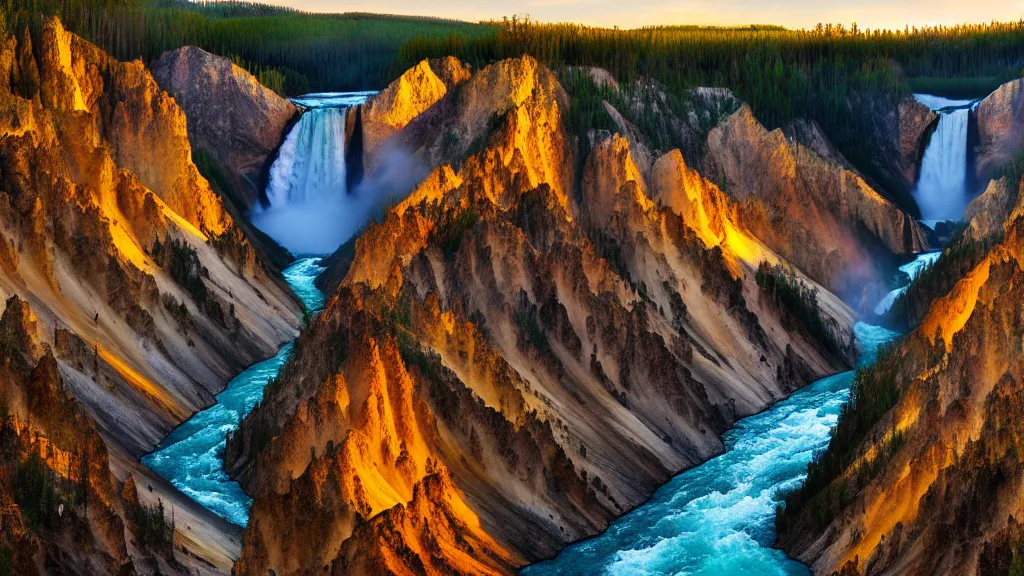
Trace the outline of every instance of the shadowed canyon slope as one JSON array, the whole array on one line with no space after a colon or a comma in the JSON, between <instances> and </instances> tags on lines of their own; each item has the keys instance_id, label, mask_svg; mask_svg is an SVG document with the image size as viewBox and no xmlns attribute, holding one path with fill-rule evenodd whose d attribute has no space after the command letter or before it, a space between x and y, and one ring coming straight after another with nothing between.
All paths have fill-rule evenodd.
<instances>
[{"instance_id":1,"label":"shadowed canyon slope","mask_svg":"<svg viewBox=\"0 0 1024 576\"><path fill-rule=\"evenodd\" d=\"M522 564L552 555L569 542L594 533L642 501L673 474L722 451L721 434L738 418L757 411L813 379L851 365L853 311L802 273L790 270L790 280L815 293L813 316L823 318L826 338L813 337L804 318L757 282L789 265L747 225L749 206L782 211L804 181L823 193L836 180L851 198L825 197L805 210L806 242L828 242L810 233L843 238L838 221L854 217L889 255L918 248L924 242L916 225L857 179L816 156L799 169L786 140L766 151L764 130L741 111L724 126L741 122L749 129L720 138L730 196L689 166L677 150L660 156L645 177L626 138L594 134L594 150L578 164L578 148L562 127L569 100L553 74L528 56L491 65L451 86L438 80L434 62L423 62L401 81L419 78L431 86L433 104L402 100L409 87L394 85L362 109L402 119L386 146L408 150L429 167L430 173L409 195L331 259L336 286L325 309L298 338L293 358L228 443L226 462L255 500L237 573L434 574L506 574ZM754 189L751 175L727 163L727 154L789 158L768 190ZM814 262L772 219L753 220L796 256Z\"/></svg>"},{"instance_id":2,"label":"shadowed canyon slope","mask_svg":"<svg viewBox=\"0 0 1024 576\"><path fill-rule=\"evenodd\" d=\"M984 183L997 176L1002 167L1014 159L1024 142L1024 79L1018 79L1005 84L979 103L975 111L978 128L978 140L975 151L976 157L977 182Z\"/></svg>"},{"instance_id":3,"label":"shadowed canyon slope","mask_svg":"<svg viewBox=\"0 0 1024 576\"><path fill-rule=\"evenodd\" d=\"M913 332L872 368L859 375L851 406L842 416L829 449L810 471L807 487L791 496L778 519L780 545L797 558L808 563L815 574L1013 574L1024 547L1024 530L1018 520L1024 512L1020 497L1022 414L1021 322L1020 303L1024 297L1024 228L1019 181L1006 176L994 181L967 208L965 238L944 253L936 266L950 271L966 267L964 276L945 294L937 295ZM981 140L978 173L998 173L1019 148L1018 81L1003 86L978 106Z\"/></svg>"},{"instance_id":4,"label":"shadowed canyon slope","mask_svg":"<svg viewBox=\"0 0 1024 576\"><path fill-rule=\"evenodd\" d=\"M758 237L821 284L852 302L858 302L865 287L883 277L881 268L892 254L911 254L927 248L927 237L917 222L875 191L855 172L796 141L787 139L781 130L769 132L756 121L748 107L744 106L712 131L708 139L708 172L719 176L731 196L739 202L743 220Z\"/></svg>"},{"instance_id":5,"label":"shadowed canyon slope","mask_svg":"<svg viewBox=\"0 0 1024 576\"><path fill-rule=\"evenodd\" d=\"M5 331L4 432L20 436L20 444L5 443L5 456L54 481L40 485L57 487L57 497L80 509L84 523L57 533L26 517L27 537L50 539L36 560L57 573L116 573L148 555L140 551L146 538L134 523L139 504L123 504L110 467L124 480L140 465L135 461L189 415L209 404L233 374L274 352L297 332L301 306L275 273L271 273L192 162L185 116L172 98L161 90L141 62L120 63L49 19L34 40L27 31L0 44L0 220L0 294L9 303L3 317L27 318L16 340ZM85 505L68 491L75 483L89 484ZM91 532L95 547L75 548L75 539ZM87 461L90 472L84 480L69 463ZM164 574L194 569L172 563L159 565ZM143 507L156 500L152 487L141 499ZM30 455L38 450L45 462L40 466ZM45 396L31 391L45 384ZM122 517L128 527L127 552Z\"/></svg>"},{"instance_id":6,"label":"shadowed canyon slope","mask_svg":"<svg viewBox=\"0 0 1024 576\"><path fill-rule=\"evenodd\" d=\"M152 64L152 74L157 83L172 96L186 114L189 140L193 148L211 156L226 182L231 201L243 212L259 205L263 196L269 164L287 129L298 113L294 104L260 84L255 77L226 58L220 57L193 46L187 46L164 54Z\"/></svg>"}]
</instances>

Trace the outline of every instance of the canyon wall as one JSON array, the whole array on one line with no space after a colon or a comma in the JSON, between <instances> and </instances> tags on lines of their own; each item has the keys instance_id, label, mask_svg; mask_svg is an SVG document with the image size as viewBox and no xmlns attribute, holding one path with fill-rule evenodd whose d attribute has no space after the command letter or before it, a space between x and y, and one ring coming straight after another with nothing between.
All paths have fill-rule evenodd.
<instances>
[{"instance_id":1,"label":"canyon wall","mask_svg":"<svg viewBox=\"0 0 1024 576\"><path fill-rule=\"evenodd\" d=\"M990 181L985 191L971 202L964 217L969 223L964 235L948 247L934 267L951 275L946 291L924 302L930 305L912 332L873 367L858 375L852 403L840 420L829 449L810 470L806 487L790 496L778 518L779 544L818 574L1012 574L1024 547L1024 533L1017 519L1023 514L1020 451L1022 405L1018 385L1024 373L1020 359L1021 322L1019 305L1024 295L1024 270L1021 263L1024 228L1019 180L1004 176ZM1010 82L982 101L977 110L980 138L978 168L980 177L999 175L1020 149L1019 82ZM969 263L962 277L954 272ZM947 278L934 280L941 287Z\"/></svg>"},{"instance_id":2,"label":"canyon wall","mask_svg":"<svg viewBox=\"0 0 1024 576\"><path fill-rule=\"evenodd\" d=\"M86 519L104 563L103 568L75 556L75 547L56 537L75 526L57 521L60 532L42 530L27 519L28 530L43 539L56 538L33 557L69 553L52 561L70 573L115 573L146 557L130 506L128 513L113 495L122 493L109 474L113 467L122 481L141 470L136 460L186 417L209 404L233 374L273 353L296 334L301 313L297 300L246 237L192 161L186 118L173 98L161 89L141 62L119 63L49 18L34 43L27 30L0 43L0 291L10 310L31 309L34 344L5 333L4 346L29 357L6 381L18 389L26 374L45 374L46 387L76 428L69 441L58 416L36 418L30 401L26 412L8 393L10 419L3 424L25 439L18 460L43 436L60 450L86 450L91 482L103 483L102 488L90 488ZM141 501L155 505L158 496L169 504L169 488L151 485ZM160 569L165 573L209 568L203 564L175 565L173 553ZM76 475L47 460L46 466L70 483ZM117 521L126 525L117 539Z\"/></svg>"},{"instance_id":3,"label":"canyon wall","mask_svg":"<svg viewBox=\"0 0 1024 576\"><path fill-rule=\"evenodd\" d=\"M818 377L851 365L853 311L782 259L744 225L739 205L687 164L679 150L658 157L645 178L626 138L600 135L576 179L576 149L562 125L569 100L552 73L527 56L494 64L477 72L410 120L387 141L410 151L432 171L415 189L333 260L337 283L325 309L300 335L293 358L228 443L226 464L255 500L237 573L335 573L508 574L523 564L553 555L568 542L593 534L642 501L673 474L724 450L720 436L730 425ZM832 348L811 335L795 314L757 284L760 264L791 270L793 281L817 289L814 310L830 329Z\"/></svg>"},{"instance_id":4,"label":"canyon wall","mask_svg":"<svg viewBox=\"0 0 1024 576\"><path fill-rule=\"evenodd\" d=\"M937 126L939 116L927 107L911 97L909 97L900 103L898 117L898 135L900 166L909 188L913 189L917 182L920 171L920 165L931 134Z\"/></svg>"},{"instance_id":5,"label":"canyon wall","mask_svg":"<svg viewBox=\"0 0 1024 576\"><path fill-rule=\"evenodd\" d=\"M978 140L974 153L976 157L976 181L984 184L997 177L1002 169L1013 161L1019 155L1024 138L1024 79L1018 79L1005 84L979 103L974 113L977 121L978 129Z\"/></svg>"},{"instance_id":6,"label":"canyon wall","mask_svg":"<svg viewBox=\"0 0 1024 576\"><path fill-rule=\"evenodd\" d=\"M266 175L278 147L298 114L296 107L288 100L261 85L255 77L226 58L212 54L194 46L187 46L165 53L151 65L152 75L161 88L171 95L186 115L189 140L193 149L209 155L216 164L216 169L225 181L224 191L241 213L260 205L266 185Z\"/></svg>"},{"instance_id":7,"label":"canyon wall","mask_svg":"<svg viewBox=\"0 0 1024 576\"><path fill-rule=\"evenodd\" d=\"M788 139L782 130L767 131L754 117L749 107L743 106L709 133L707 146L706 171L712 181L722 182L727 193L738 202L742 222L771 248L831 291L856 304L870 300L872 289L892 264L892 255L908 255L927 249L928 241L924 231L916 221L873 189L825 144L817 146L817 151L796 140ZM828 143L819 132L816 137L804 141Z\"/></svg>"},{"instance_id":8,"label":"canyon wall","mask_svg":"<svg viewBox=\"0 0 1024 576\"><path fill-rule=\"evenodd\" d=\"M919 327L872 369L857 378L864 383L858 401L847 417L852 422L861 421L862 432L834 442L825 460L838 466L803 493L780 527L780 542L791 554L811 565L815 574L952 574L1005 574L1021 543L1021 527L1014 518L1021 515L1020 413L1023 408L1017 383L1023 377L1019 343L1024 332L1019 312L1024 286L1024 271L1020 266L1024 220L1017 218L1007 225L1005 238L944 297L937 300ZM895 394L891 407L878 399Z\"/></svg>"}]
</instances>

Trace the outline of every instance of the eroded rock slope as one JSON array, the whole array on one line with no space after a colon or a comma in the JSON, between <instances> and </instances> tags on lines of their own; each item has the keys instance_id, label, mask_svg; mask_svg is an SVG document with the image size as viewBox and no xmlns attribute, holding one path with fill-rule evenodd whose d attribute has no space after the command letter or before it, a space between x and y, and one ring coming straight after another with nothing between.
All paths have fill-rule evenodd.
<instances>
[{"instance_id":1,"label":"eroded rock slope","mask_svg":"<svg viewBox=\"0 0 1024 576\"><path fill-rule=\"evenodd\" d=\"M688 165L678 150L656 159L647 178L636 165L628 140L614 135L598 142L576 178L576 147L562 126L568 98L550 71L526 57L493 64L477 72L419 113L388 141L415 153L432 171L408 197L365 231L334 264L339 281L323 311L297 340L295 356L228 444L227 464L255 500L237 572L241 574L445 574L508 574L522 564L552 555L567 543L594 533L642 501L670 476L723 450L720 435L738 418L755 412L813 379L850 365L853 312L837 298L791 267L790 278L816 293L814 313L823 318L835 345L831 349L812 337L794 313L757 285L758 266L789 265L743 224L742 207Z\"/></svg>"}]
</instances>

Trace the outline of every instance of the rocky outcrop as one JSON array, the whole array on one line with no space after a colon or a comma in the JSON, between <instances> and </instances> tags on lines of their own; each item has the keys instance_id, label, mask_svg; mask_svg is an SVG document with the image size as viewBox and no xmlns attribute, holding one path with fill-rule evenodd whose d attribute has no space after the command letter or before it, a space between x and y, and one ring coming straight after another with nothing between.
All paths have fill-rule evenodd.
<instances>
[{"instance_id":1,"label":"rocky outcrop","mask_svg":"<svg viewBox=\"0 0 1024 576\"><path fill-rule=\"evenodd\" d=\"M974 111L978 129L978 142L975 149L977 177L978 182L985 183L998 175L1001 169L1010 163L1018 154L1024 141L1024 79L1018 79L1003 85L979 103Z\"/></svg>"},{"instance_id":2,"label":"rocky outcrop","mask_svg":"<svg viewBox=\"0 0 1024 576\"><path fill-rule=\"evenodd\" d=\"M655 149L655 155L677 148L681 151L685 160L692 166L702 166L705 152L704 144L710 131L724 119L737 110L741 103L729 89L718 87L698 87L689 91L688 97L681 100L669 96L669 91L655 80L648 78L638 78L631 84L628 96L628 114L637 124L642 124L651 148Z\"/></svg>"},{"instance_id":3,"label":"rocky outcrop","mask_svg":"<svg viewBox=\"0 0 1024 576\"><path fill-rule=\"evenodd\" d=\"M968 222L969 232L972 237L977 240L982 240L1002 232L1005 223L1011 220L1011 213L1016 211L1015 205L1020 201L1021 195L1019 191L1007 177L1003 177L997 180L992 180L984 192L972 200L965 211L964 220Z\"/></svg>"},{"instance_id":4,"label":"rocky outcrop","mask_svg":"<svg viewBox=\"0 0 1024 576\"><path fill-rule=\"evenodd\" d=\"M238 574L364 573L509 574L524 563L550 556L567 543L592 534L645 499L670 476L723 450L721 435L736 418L755 412L812 379L848 364L787 321L786 313L761 293L755 278L759 262L783 262L738 222L736 203L687 166L678 150L653 163L650 180L636 166L628 140L617 136L599 141L584 163L582 180L575 179L575 149L562 124L568 100L553 74L529 56L488 65L416 117L394 136L433 170L413 192L352 243L331 300L298 338L293 358L228 443L225 462L254 499ZM836 297L821 289L819 311L838 338L848 343L854 315Z\"/></svg>"},{"instance_id":5,"label":"rocky outcrop","mask_svg":"<svg viewBox=\"0 0 1024 576\"><path fill-rule=\"evenodd\" d=\"M1022 543L1018 520L1023 513L1020 452L1023 427L1019 415L1024 411L1019 384L1024 375L1018 343L1024 334L1019 306L1024 294L1023 242L1024 220L1015 217L1005 226L1005 237L947 295L935 301L921 325L873 369L858 377L857 401L841 419L833 442L823 459L822 469L809 473L816 481L787 506L786 521L780 525L780 541L789 553L810 565L815 573L872 574L1006 574Z\"/></svg>"},{"instance_id":6,"label":"rocky outcrop","mask_svg":"<svg viewBox=\"0 0 1024 576\"><path fill-rule=\"evenodd\" d=\"M120 63L50 19L43 24L39 45L32 46L29 34L0 43L0 223L4 238L0 270L0 297L16 295L33 309L34 317L18 325L36 324L37 346L17 345L33 353L46 347L66 386L116 458L134 461L189 415L208 404L233 374L272 353L296 333L301 310L294 298L270 272L192 162L185 117L173 98L160 89L140 62ZM14 299L10 314L21 307Z\"/></svg>"},{"instance_id":7,"label":"rocky outcrop","mask_svg":"<svg viewBox=\"0 0 1024 576\"><path fill-rule=\"evenodd\" d=\"M411 121L439 101L450 91L470 76L469 69L454 57L448 57L441 59L423 61L406 72L382 91L367 101L360 109L364 170L368 174L373 172L381 146Z\"/></svg>"},{"instance_id":8,"label":"rocky outcrop","mask_svg":"<svg viewBox=\"0 0 1024 576\"><path fill-rule=\"evenodd\" d=\"M126 537L134 538L138 533L125 523L126 508L109 465L108 450L93 421L67 389L59 363L37 333L34 313L26 302L15 295L8 300L0 320L0 426L0 516L0 545L5 551L5 567L11 574L135 574L136 562L158 567L168 574L186 574L174 560L168 546L146 546L129 555Z\"/></svg>"},{"instance_id":9,"label":"rocky outcrop","mask_svg":"<svg viewBox=\"0 0 1024 576\"><path fill-rule=\"evenodd\" d=\"M604 100L603 105L606 112L611 119L616 128L616 132L626 138L633 153L634 160L640 170L645 176L649 178L653 162L652 154L645 144L645 139L636 126L627 120L608 102Z\"/></svg>"},{"instance_id":10,"label":"rocky outcrop","mask_svg":"<svg viewBox=\"0 0 1024 576\"><path fill-rule=\"evenodd\" d=\"M186 46L164 54L151 64L152 75L161 88L172 96L187 118L188 138L194 151L209 155L227 183L226 197L243 213L259 205L266 185L266 176L272 157L297 113L296 107L288 100L261 85L255 77L226 58L212 54L193 46Z\"/></svg>"},{"instance_id":11,"label":"rocky outcrop","mask_svg":"<svg viewBox=\"0 0 1024 576\"><path fill-rule=\"evenodd\" d=\"M852 166L838 149L833 145L819 125L815 121L807 119L797 119L788 123L783 129L783 133L787 139L800 145L815 153L823 159L836 164L847 170L855 170Z\"/></svg>"},{"instance_id":12,"label":"rocky outcrop","mask_svg":"<svg viewBox=\"0 0 1024 576\"><path fill-rule=\"evenodd\" d=\"M37 418L30 396L26 413L17 394L5 404L22 419L13 427L18 435L44 433L62 451L86 449L104 461L90 461L90 479L110 478L110 465L122 476L139 466L137 460L186 417L213 402L214 396L241 369L270 355L297 333L301 306L249 242L192 161L185 114L139 62L120 63L50 19L44 22L36 44L28 32L0 41L0 298L9 301L0 335L30 366L21 372L37 373L45 367L50 390L68 391L57 419ZM146 562L143 572L192 573L200 561L187 554L179 566L173 552L154 560L146 547L149 531L132 542L132 511L120 508L116 492L105 488L99 500L88 497L87 523L51 535L59 540L53 545L30 524L29 529L48 542L43 554L67 552L65 544L95 536L98 563L70 554L53 559L52 573L132 573L129 560ZM75 427L73 440L57 439L53 422L68 418L89 424ZM158 485L142 498L146 507L168 500L169 485ZM51 470L68 480L66 459ZM77 496L61 496L78 507ZM13 374L4 383L23 381ZM19 450L34 446L29 438Z\"/></svg>"},{"instance_id":13,"label":"rocky outcrop","mask_svg":"<svg viewBox=\"0 0 1024 576\"><path fill-rule=\"evenodd\" d=\"M804 271L813 279L851 302L859 302L863 290L881 278L881 266L894 255L908 255L927 248L927 236L916 221L871 188L858 174L798 143L787 139L781 130L768 131L755 119L746 105L712 130L708 138L706 165L712 180L723 182L727 193L740 204L741 222L775 252Z\"/></svg>"},{"instance_id":14,"label":"rocky outcrop","mask_svg":"<svg viewBox=\"0 0 1024 576\"><path fill-rule=\"evenodd\" d=\"M915 185L919 176L920 166L928 140L928 136L936 128L939 116L912 97L903 100L899 105L899 141L900 162L903 174L912 189Z\"/></svg>"}]
</instances>

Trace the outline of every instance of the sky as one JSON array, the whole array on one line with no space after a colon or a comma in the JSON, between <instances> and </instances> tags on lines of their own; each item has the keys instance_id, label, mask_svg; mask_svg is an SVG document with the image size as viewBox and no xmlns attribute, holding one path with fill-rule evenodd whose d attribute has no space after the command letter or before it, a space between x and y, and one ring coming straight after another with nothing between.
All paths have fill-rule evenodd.
<instances>
[{"instance_id":1,"label":"sky","mask_svg":"<svg viewBox=\"0 0 1024 576\"><path fill-rule=\"evenodd\" d=\"M906 25L916 26L1018 20L1024 19L1024 0L789 0L781 1L747 0L533 0L513 1L491 0L433 0L429 2L404 0L268 0L273 3L316 12L346 12L351 11L434 16L474 21L528 14L534 20L545 22L575 22L598 26L629 28L651 25L691 24L704 25L777 24L792 28L810 28L819 22L851 24L855 22L862 28L902 28Z\"/></svg>"}]
</instances>

